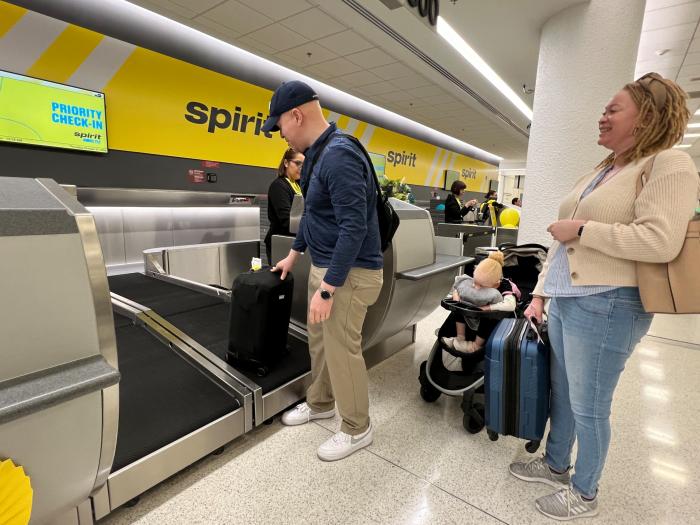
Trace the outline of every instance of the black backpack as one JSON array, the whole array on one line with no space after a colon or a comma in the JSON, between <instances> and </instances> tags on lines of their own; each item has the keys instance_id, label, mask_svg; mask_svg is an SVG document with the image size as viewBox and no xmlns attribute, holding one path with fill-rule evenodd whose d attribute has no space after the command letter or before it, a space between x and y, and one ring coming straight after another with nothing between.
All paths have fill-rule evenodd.
<instances>
[{"instance_id":1,"label":"black backpack","mask_svg":"<svg viewBox=\"0 0 700 525\"><path fill-rule=\"evenodd\" d=\"M400 220L396 212L391 204L388 200L388 195L383 197L377 176L370 158L365 148L357 138L351 135L345 134L341 135L353 142L364 155L374 180L377 193L377 212L381 247L382 253L386 250L399 226ZM311 161L310 173L312 171L316 162L328 143L335 133L330 133L319 147L314 157ZM305 197L306 188L302 188Z\"/></svg>"}]
</instances>

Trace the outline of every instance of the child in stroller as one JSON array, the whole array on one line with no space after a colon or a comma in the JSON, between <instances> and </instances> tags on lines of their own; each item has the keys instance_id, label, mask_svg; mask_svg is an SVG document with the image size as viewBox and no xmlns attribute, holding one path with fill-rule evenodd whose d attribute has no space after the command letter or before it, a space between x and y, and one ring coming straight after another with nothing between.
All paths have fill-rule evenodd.
<instances>
[{"instance_id":1,"label":"child in stroller","mask_svg":"<svg viewBox=\"0 0 700 525\"><path fill-rule=\"evenodd\" d=\"M466 275L456 276L451 300L460 303L466 303L479 308L484 311L513 312L516 307L516 301L520 296L520 291L511 281L503 278L504 255L500 250L492 253L475 267L472 278ZM444 347L443 364L448 371L462 370L462 363L479 361L483 359L483 348L488 337L495 326L495 321L491 319L480 320L479 318L464 316L453 311L450 317L455 322L456 337L441 337ZM466 336L467 325L471 332L468 340Z\"/></svg>"},{"instance_id":2,"label":"child in stroller","mask_svg":"<svg viewBox=\"0 0 700 525\"><path fill-rule=\"evenodd\" d=\"M509 244L501 246L478 264L473 271L475 280L480 284L490 284L482 281L480 268L493 270L494 264L503 261L503 278L497 286L504 299L498 303L479 307L456 300L453 296L441 302L441 306L451 312L437 332L437 338L427 360L421 363L419 379L421 385L420 394L425 401L434 402L443 394L462 397L463 425L470 433L478 433L484 427L484 405L483 394L485 342L500 320L509 316L520 315L524 304L528 302L547 252L544 246L533 244L517 246ZM465 343L459 344L462 329Z\"/></svg>"}]
</instances>

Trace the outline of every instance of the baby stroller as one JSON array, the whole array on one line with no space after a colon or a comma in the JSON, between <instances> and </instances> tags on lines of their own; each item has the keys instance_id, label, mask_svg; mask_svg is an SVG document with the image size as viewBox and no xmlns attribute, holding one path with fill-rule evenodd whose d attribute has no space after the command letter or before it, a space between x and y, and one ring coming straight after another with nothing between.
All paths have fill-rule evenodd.
<instances>
[{"instance_id":1,"label":"baby stroller","mask_svg":"<svg viewBox=\"0 0 700 525\"><path fill-rule=\"evenodd\" d=\"M462 397L463 426L470 433L479 433L485 426L484 413L485 409L484 388L484 352L464 353L446 347L442 342L442 337L452 337L456 336L455 318L461 317L467 325L466 340L473 340L477 332L469 327L475 322L487 322L494 326L501 319L511 316L522 316L524 309L529 302L548 250L539 244L529 244L518 246L511 244L504 244L496 248L481 251L476 255L475 263L488 256L488 250L498 249L503 252L505 261L503 269L504 278L510 279L519 289L521 294L514 312L498 312L484 311L472 305L455 301L446 298L441 301L441 306L457 315L450 315L436 333L437 338L427 360L421 363L419 376L421 397L427 402L434 402L443 394ZM443 363L443 352L462 358L462 370L453 371L447 369ZM540 443L531 442L526 447L529 452L535 452ZM498 439L498 434L488 436L493 440Z\"/></svg>"}]
</instances>

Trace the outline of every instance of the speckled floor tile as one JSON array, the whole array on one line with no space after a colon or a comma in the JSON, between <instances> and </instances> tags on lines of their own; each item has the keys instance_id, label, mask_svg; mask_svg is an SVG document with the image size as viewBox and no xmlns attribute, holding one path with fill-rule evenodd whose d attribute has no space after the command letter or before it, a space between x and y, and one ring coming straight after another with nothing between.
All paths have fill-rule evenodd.
<instances>
[{"instance_id":1,"label":"speckled floor tile","mask_svg":"<svg viewBox=\"0 0 700 525\"><path fill-rule=\"evenodd\" d=\"M700 502L696 495L700 493L700 480L696 472L700 461L697 440L700 430L697 408L700 404L700 391L697 387L700 353L687 348L662 343L655 339L645 339L628 363L617 393L613 410L613 441L601 486L601 515L596 521L600 523L700 523ZM462 429L459 399L442 396L435 404L426 403L419 397L417 375L419 363L425 359L434 339L433 331L444 319L437 312L426 321L432 325L422 327L415 344L370 371L371 414L375 425L375 440L371 450L499 518L510 523L548 523L534 508L534 499L552 491L548 486L524 483L507 474L507 466L512 460L533 458L523 449L523 442L512 438L502 438L492 444L484 432L471 436Z\"/></svg>"},{"instance_id":2,"label":"speckled floor tile","mask_svg":"<svg viewBox=\"0 0 700 525\"><path fill-rule=\"evenodd\" d=\"M506 468L511 461L531 459L522 441L508 437L491 443L484 432L472 436L463 429L459 399L442 396L436 403L426 403L419 397L418 369L434 342L434 332L447 315L440 308L418 325L417 342L370 370L371 415L375 426L374 444L346 460L331 464L316 460L316 447L340 426L338 417L295 428L282 427L278 420L233 442L221 456L207 458L145 494L135 508L118 510L100 523L109 525L190 523L225 524L283 523L326 524L482 523L552 524L534 508L534 500L553 491L549 486L522 482L510 476ZM700 523L700 479L697 472L700 465L700 418L696 417L700 399L700 353L695 349L666 343L649 337L636 349L621 380L613 408L613 441L601 486L601 515L592 524L673 524ZM671 323L680 321L664 320L666 330L672 330Z\"/></svg>"},{"instance_id":3,"label":"speckled floor tile","mask_svg":"<svg viewBox=\"0 0 700 525\"><path fill-rule=\"evenodd\" d=\"M341 462L325 463L318 460L315 453L317 446L331 435L328 431L315 424L286 428L275 422L272 426L260 429L244 442L234 442L221 456L208 458L147 493L136 507L118 510L99 523L104 525L139 524L269 524L274 523L297 524L401 524L412 523L463 524L498 524L497 520L368 451L361 451Z\"/></svg>"}]
</instances>

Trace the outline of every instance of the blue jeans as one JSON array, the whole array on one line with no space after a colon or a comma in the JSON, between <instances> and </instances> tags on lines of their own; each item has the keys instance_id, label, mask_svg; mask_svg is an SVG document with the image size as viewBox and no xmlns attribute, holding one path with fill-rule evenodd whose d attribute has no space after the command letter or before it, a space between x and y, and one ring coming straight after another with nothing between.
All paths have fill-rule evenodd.
<instances>
[{"instance_id":1,"label":"blue jeans","mask_svg":"<svg viewBox=\"0 0 700 525\"><path fill-rule=\"evenodd\" d=\"M555 471L565 471L570 465L573 442L578 439L578 452L572 482L573 488L586 497L595 497L609 447L611 432L609 419L614 391L626 362L636 345L649 329L653 315L644 313L637 287L625 287L590 296L553 298L549 309L548 324L552 350L550 367L552 388L551 399L550 431L547 440L545 460Z\"/></svg>"}]
</instances>

